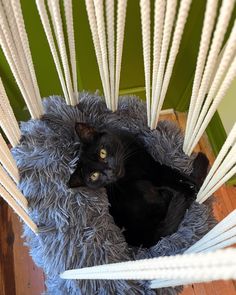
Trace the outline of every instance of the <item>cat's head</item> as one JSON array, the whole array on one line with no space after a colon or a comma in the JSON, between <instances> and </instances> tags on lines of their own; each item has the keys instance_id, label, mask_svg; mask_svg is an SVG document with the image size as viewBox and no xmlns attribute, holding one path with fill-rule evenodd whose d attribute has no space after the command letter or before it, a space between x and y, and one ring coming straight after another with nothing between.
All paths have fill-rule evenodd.
<instances>
[{"instance_id":1,"label":"cat's head","mask_svg":"<svg viewBox=\"0 0 236 295\"><path fill-rule=\"evenodd\" d=\"M67 186L72 187L86 186L95 189L105 186L116 181L124 176L124 148L122 143L117 136L107 131L99 131L93 127L85 123L76 123L75 130L79 137L81 143L80 148L79 162L75 171L71 176Z\"/></svg>"}]
</instances>

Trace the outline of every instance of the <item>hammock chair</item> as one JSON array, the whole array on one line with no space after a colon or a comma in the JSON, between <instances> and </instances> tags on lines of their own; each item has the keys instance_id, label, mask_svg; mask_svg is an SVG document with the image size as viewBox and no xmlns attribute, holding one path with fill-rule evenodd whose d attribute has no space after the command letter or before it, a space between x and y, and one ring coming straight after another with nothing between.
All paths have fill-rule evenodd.
<instances>
[{"instance_id":1,"label":"hammock chair","mask_svg":"<svg viewBox=\"0 0 236 295\"><path fill-rule=\"evenodd\" d=\"M231 212L225 219L216 225L208 200L218 188L236 174L236 123L233 127L198 193L196 200L186 213L176 233L162 238L154 247L137 249L127 245L121 230L117 227L109 213L108 198L104 189L93 192L86 188L68 189L67 184L70 175L75 168L78 157L77 153L79 142L75 135L74 126L77 121L89 122L97 126L111 126L138 134L151 155L160 162L190 174L194 157L193 151L236 75L236 22L232 25L232 15L236 1L223 0L220 7L217 0L207 0L185 132L184 137L178 127L167 121L158 121L172 74L192 0L156 0L154 7L153 51L151 47L151 18L152 6L149 0L140 0L140 7L146 98L146 105L138 98L131 95L119 96L119 88L126 15L127 0L112 1L85 0L86 8L104 96L83 91L78 92L73 12L72 0L63 0L63 8L57 0L39 0L35 1L54 61L63 92L63 97L53 96L41 100L24 21L20 0L0 0L0 41L1 47L32 118L18 125L2 82L0 79L0 126L6 137L0 135L0 194L24 222L24 236L34 261L45 273L48 294L178 294L182 289L181 285L197 282L236 278L236 249L221 249L236 243L236 211ZM7 138L12 147L11 152L5 138Z\"/></svg>"}]
</instances>

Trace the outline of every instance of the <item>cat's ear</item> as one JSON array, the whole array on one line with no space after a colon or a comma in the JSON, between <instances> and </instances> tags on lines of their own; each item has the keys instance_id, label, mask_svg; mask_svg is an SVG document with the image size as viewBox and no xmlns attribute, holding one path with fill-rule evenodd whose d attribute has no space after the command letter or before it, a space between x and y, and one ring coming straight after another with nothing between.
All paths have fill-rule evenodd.
<instances>
[{"instance_id":1,"label":"cat's ear","mask_svg":"<svg viewBox=\"0 0 236 295\"><path fill-rule=\"evenodd\" d=\"M69 180L67 184L69 188L72 188L84 186L84 184L80 168L78 166L77 168L72 175L71 175Z\"/></svg>"},{"instance_id":2,"label":"cat's ear","mask_svg":"<svg viewBox=\"0 0 236 295\"><path fill-rule=\"evenodd\" d=\"M85 123L76 123L75 128L77 134L82 142L87 143L92 142L95 137L98 133L95 128Z\"/></svg>"}]
</instances>

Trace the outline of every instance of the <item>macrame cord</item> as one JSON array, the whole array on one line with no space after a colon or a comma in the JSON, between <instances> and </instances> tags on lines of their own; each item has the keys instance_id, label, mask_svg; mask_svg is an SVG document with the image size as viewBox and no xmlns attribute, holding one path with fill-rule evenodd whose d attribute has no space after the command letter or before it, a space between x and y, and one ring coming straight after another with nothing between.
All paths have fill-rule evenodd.
<instances>
[{"instance_id":1,"label":"macrame cord","mask_svg":"<svg viewBox=\"0 0 236 295\"><path fill-rule=\"evenodd\" d=\"M236 249L219 250L236 242L236 211L233 211L204 237L182 255L98 266L75 270L69 270L61 274L62 279L94 279L151 280L151 288L157 288L220 279L235 279L236 267ZM236 75L236 22L224 47L223 42L236 1L223 0L217 21L218 0L207 0L206 8L199 51L194 79L185 135L184 150L187 155L191 154ZM147 111L147 123L152 130L156 128L160 112L165 98L192 0L181 0L179 7L176 0L156 0L154 10L153 48L151 48L151 30L150 26L151 10L150 1L140 0L140 5ZM116 5L115 1L85 0L86 8L99 70L105 99L108 108L115 112L118 105L119 87L124 36L127 0L118 0ZM0 44L32 118L37 120L43 113L40 93L34 68L20 3L20 0L0 0ZM79 102L77 80L77 75L72 1L63 0L66 25L66 34L63 29L62 14L58 0L36 0L37 9L44 29L57 71L66 103L73 106ZM0 133L0 194L26 224L37 234L38 228L28 215L28 202L17 187L19 176L15 162L2 135ZM201 203L205 201L225 182L236 173L236 124L235 124L206 178L197 196L197 201ZM13 148L20 142L20 130L1 80L0 81L0 126ZM68 43L69 55L65 48Z\"/></svg>"}]
</instances>

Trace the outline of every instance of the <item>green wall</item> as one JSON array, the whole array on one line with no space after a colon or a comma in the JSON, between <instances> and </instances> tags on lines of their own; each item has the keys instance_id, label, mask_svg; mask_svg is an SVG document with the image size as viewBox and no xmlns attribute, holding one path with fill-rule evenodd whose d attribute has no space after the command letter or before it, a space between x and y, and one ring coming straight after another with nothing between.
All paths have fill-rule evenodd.
<instances>
[{"instance_id":1,"label":"green wall","mask_svg":"<svg viewBox=\"0 0 236 295\"><path fill-rule=\"evenodd\" d=\"M180 111L186 111L188 108L197 56L204 14L205 10L206 0L193 0L181 44L179 53L177 57L169 87L164 105L164 108L173 108ZM28 35L40 91L43 98L54 94L62 95L62 91L50 51L40 20L34 0L21 0L25 23ZM145 100L141 33L139 4L139 0L128 0L124 47L122 64L120 90L121 94L130 93L135 93ZM98 89L102 92L101 85L87 17L84 0L73 0L73 8L75 31L76 52L77 56L78 81L79 89L93 91ZM9 68L1 51L0 52L0 75L2 79L18 120L26 120L29 116L20 93ZM213 141L214 150L217 152L224 141L225 135L224 129L221 130L221 136L215 136L215 126L223 126L220 121L217 114L207 130ZM233 15L236 16L236 10Z\"/></svg>"},{"instance_id":2,"label":"green wall","mask_svg":"<svg viewBox=\"0 0 236 295\"><path fill-rule=\"evenodd\" d=\"M220 105L218 109L219 114L225 129L228 134L236 121L236 79L235 79L232 84Z\"/></svg>"}]
</instances>

